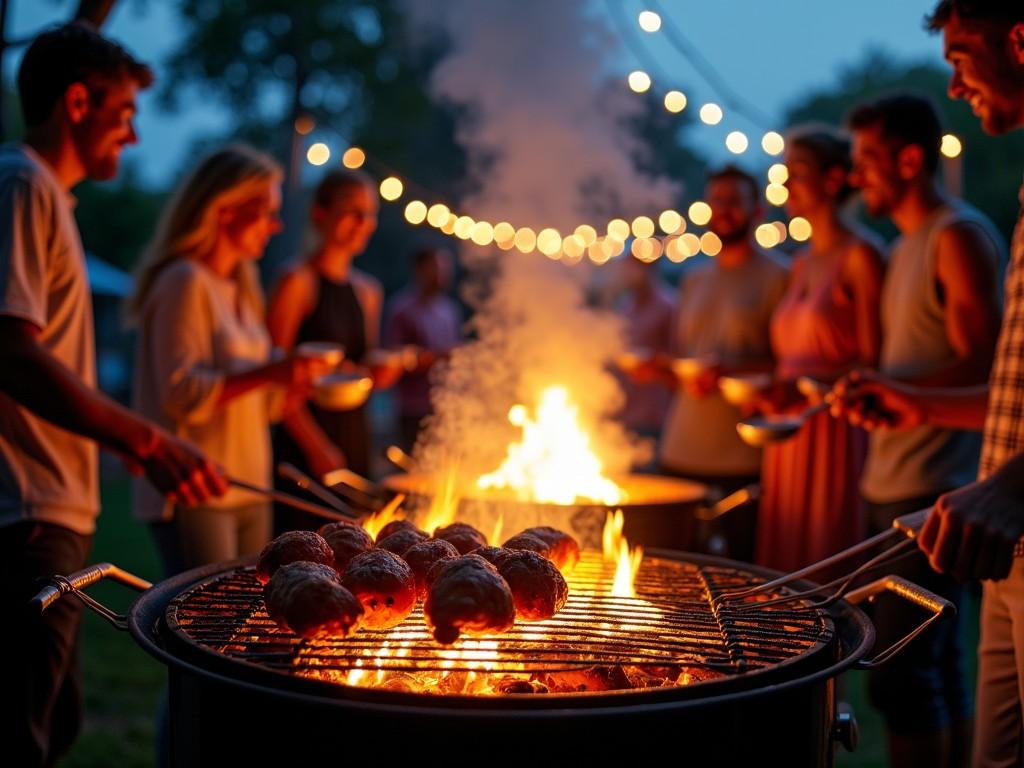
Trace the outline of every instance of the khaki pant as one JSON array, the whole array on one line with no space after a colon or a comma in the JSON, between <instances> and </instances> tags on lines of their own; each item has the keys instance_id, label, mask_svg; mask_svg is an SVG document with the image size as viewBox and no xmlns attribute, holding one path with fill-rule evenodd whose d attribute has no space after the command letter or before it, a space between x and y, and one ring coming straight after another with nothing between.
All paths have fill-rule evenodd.
<instances>
[{"instance_id":1,"label":"khaki pant","mask_svg":"<svg viewBox=\"0 0 1024 768\"><path fill-rule=\"evenodd\" d=\"M1024 765L1024 558L1017 558L1007 579L999 582L985 582L981 613L981 628L974 751L974 768L989 768Z\"/></svg>"},{"instance_id":2,"label":"khaki pant","mask_svg":"<svg viewBox=\"0 0 1024 768\"><path fill-rule=\"evenodd\" d=\"M231 560L258 553L271 538L272 516L270 503L259 502L235 507L218 507L200 506L188 508L175 507L174 518L169 522L153 524L151 528L168 577L199 566Z\"/></svg>"}]
</instances>

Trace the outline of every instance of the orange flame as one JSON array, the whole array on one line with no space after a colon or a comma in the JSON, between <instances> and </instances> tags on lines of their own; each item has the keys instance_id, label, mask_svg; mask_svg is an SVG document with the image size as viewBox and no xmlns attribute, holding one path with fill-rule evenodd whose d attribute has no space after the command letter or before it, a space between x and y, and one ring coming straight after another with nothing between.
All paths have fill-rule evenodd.
<instances>
[{"instance_id":1,"label":"orange flame","mask_svg":"<svg viewBox=\"0 0 1024 768\"><path fill-rule=\"evenodd\" d=\"M513 489L520 500L570 505L578 500L596 501L606 504L620 503L625 498L622 489L602 473L602 462L591 449L589 437L579 424L578 408L571 402L568 390L561 386L550 386L541 393L535 417L531 416L525 405L517 404L510 409L508 416L509 422L522 429L522 439L509 445L506 457L498 469L479 477L477 484L480 489Z\"/></svg>"},{"instance_id":2,"label":"orange flame","mask_svg":"<svg viewBox=\"0 0 1024 768\"><path fill-rule=\"evenodd\" d=\"M362 526L375 541L380 531L389 523L396 520L404 519L404 513L400 508L405 499L404 494L396 494L382 509L362 521Z\"/></svg>"},{"instance_id":3,"label":"orange flame","mask_svg":"<svg viewBox=\"0 0 1024 768\"><path fill-rule=\"evenodd\" d=\"M448 465L445 471L438 475L437 486L431 498L431 502L426 515L420 527L427 532L432 534L437 528L449 525L454 521L459 502L459 497L457 489L458 464L453 462Z\"/></svg>"},{"instance_id":4,"label":"orange flame","mask_svg":"<svg viewBox=\"0 0 1024 768\"><path fill-rule=\"evenodd\" d=\"M614 512L608 512L602 535L602 546L604 559L617 564L611 592L611 596L637 598L634 585L643 557L643 549L639 545L630 550L628 541L623 534L624 516L621 509Z\"/></svg>"}]
</instances>

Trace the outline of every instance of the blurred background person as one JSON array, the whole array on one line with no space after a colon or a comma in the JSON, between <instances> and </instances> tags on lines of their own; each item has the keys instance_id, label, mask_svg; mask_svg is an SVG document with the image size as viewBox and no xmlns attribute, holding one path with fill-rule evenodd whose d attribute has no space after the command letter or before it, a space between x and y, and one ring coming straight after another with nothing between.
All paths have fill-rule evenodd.
<instances>
[{"instance_id":1,"label":"blurred background person","mask_svg":"<svg viewBox=\"0 0 1024 768\"><path fill-rule=\"evenodd\" d=\"M378 280L352 267L354 259L364 251L377 226L379 202L376 187L368 176L358 171L336 170L327 173L315 189L310 216L317 240L310 256L286 271L272 295L268 310L268 327L275 346L290 351L302 342L326 342L343 345L347 362L366 362L379 343L383 292ZM311 404L289 412L274 437L275 462L289 462L318 479L335 468L346 467L365 477L371 474L371 434L367 404L351 410L326 410ZM278 505L275 511L275 531L319 528L322 519ZM384 368L376 368L375 385L381 388L392 385L399 372ZM295 492L295 485L278 477L277 483L283 491Z\"/></svg>"},{"instance_id":2,"label":"blurred background person","mask_svg":"<svg viewBox=\"0 0 1024 768\"><path fill-rule=\"evenodd\" d=\"M269 421L284 407L283 387L300 389L324 367L317 359L292 357L271 363L271 340L264 324L264 302L255 263L263 254L269 239L280 230L280 169L271 157L242 144L217 150L202 161L180 185L167 206L139 269L136 291L129 304L129 316L138 327L138 350L133 393L136 408L155 422L199 446L231 476L262 487L271 486L273 473ZM165 504L152 486L141 479L134 484L135 516L150 523L167 576L202 565L258 553L271 537L272 505L264 498L234 487L218 499L192 508Z\"/></svg>"},{"instance_id":3,"label":"blurred background person","mask_svg":"<svg viewBox=\"0 0 1024 768\"><path fill-rule=\"evenodd\" d=\"M636 258L626 257L617 263L619 285L622 291L615 309L623 320L627 350L630 360L626 367L631 367L633 359L667 358L671 355L675 307L675 292L662 278L655 263L646 263ZM671 393L665 386L653 381L642 382L628 375L621 378L626 400L620 418L629 429L642 436L656 441L662 430L671 400Z\"/></svg>"},{"instance_id":4,"label":"blurred background person","mask_svg":"<svg viewBox=\"0 0 1024 768\"><path fill-rule=\"evenodd\" d=\"M881 375L915 386L961 386L985 383L991 367L1000 320L999 276L1005 248L993 224L979 211L944 192L937 181L942 131L936 110L926 98L900 94L858 106L847 120L853 135L853 176L869 215L889 217L901 233L890 249L881 298L882 342L878 368ZM973 706L965 678L962 631L958 619L936 623L889 664L869 673L869 695L886 720L890 759L892 765L966 765L969 758ZM869 535L889 529L895 517L934 505L938 497L976 477L980 447L978 433L923 425L903 431L872 432L861 488L867 503ZM961 605L964 589L952 577L934 572L919 551L893 568L902 576ZM881 597L872 608L879 648L905 637L916 621L897 601Z\"/></svg>"},{"instance_id":5,"label":"blurred background person","mask_svg":"<svg viewBox=\"0 0 1024 768\"><path fill-rule=\"evenodd\" d=\"M812 238L795 256L789 288L771 318L771 343L777 363L774 386L762 401L762 410L771 413L800 410L811 405L795 384L801 376L829 385L854 368L877 365L880 343L879 305L884 266L875 237L842 215L842 208L853 192L848 182L851 163L849 139L824 124L795 128L787 138L784 162L789 171L786 215L805 218L811 224ZM757 531L756 557L757 563L786 572L800 569L863 540L864 510L859 485L867 450L866 432L824 412L813 416L792 439L769 445L763 451L762 490Z\"/></svg>"},{"instance_id":6,"label":"blurred background person","mask_svg":"<svg viewBox=\"0 0 1024 768\"><path fill-rule=\"evenodd\" d=\"M418 353L417 368L404 375L394 388L398 413L400 446L407 452L411 453L423 419L431 413L429 373L434 364L446 357L461 341L462 314L459 306L449 295L454 272L453 256L449 250L441 248L422 248L413 254L413 283L394 296L388 308L384 332L385 344L390 347L414 346Z\"/></svg>"},{"instance_id":7,"label":"blurred background person","mask_svg":"<svg viewBox=\"0 0 1024 768\"><path fill-rule=\"evenodd\" d=\"M708 227L722 242L721 252L712 260L685 273L680 285L673 345L675 356L700 361L700 372L681 380L672 375L662 377L677 389L661 437L659 460L663 471L719 488L725 495L759 480L761 465L761 451L742 443L735 428L741 412L724 400L717 385L720 375L771 370L774 366L769 335L770 317L787 289L788 271L785 265L756 245L752 235L763 214L760 183L739 168L727 166L710 174L704 191L713 213ZM724 522L729 556L743 560L752 560L756 504L732 511Z\"/></svg>"}]
</instances>

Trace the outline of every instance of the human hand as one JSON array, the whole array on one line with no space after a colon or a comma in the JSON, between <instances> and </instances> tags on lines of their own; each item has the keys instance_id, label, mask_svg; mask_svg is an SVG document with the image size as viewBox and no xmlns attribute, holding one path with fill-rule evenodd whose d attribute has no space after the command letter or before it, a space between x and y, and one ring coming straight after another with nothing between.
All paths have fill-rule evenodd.
<instances>
[{"instance_id":1,"label":"human hand","mask_svg":"<svg viewBox=\"0 0 1024 768\"><path fill-rule=\"evenodd\" d=\"M721 367L716 364L704 366L693 375L682 378L682 386L687 395L692 398L699 399L706 397L718 389L718 380L721 375Z\"/></svg>"},{"instance_id":2,"label":"human hand","mask_svg":"<svg viewBox=\"0 0 1024 768\"><path fill-rule=\"evenodd\" d=\"M156 427L152 427L146 444L137 448L131 455L125 457L126 464L133 474L146 476L151 483L172 502L192 506L223 495L228 488L224 471L192 445Z\"/></svg>"},{"instance_id":3,"label":"human hand","mask_svg":"<svg viewBox=\"0 0 1024 768\"><path fill-rule=\"evenodd\" d=\"M903 430L921 426L926 420L924 411L913 388L882 377L876 373L866 370L858 370L849 374L837 383L826 397L826 401L830 403L830 413L837 418L845 418L852 424L870 430L882 429Z\"/></svg>"},{"instance_id":4,"label":"human hand","mask_svg":"<svg viewBox=\"0 0 1024 768\"><path fill-rule=\"evenodd\" d=\"M984 481L976 482L940 497L917 537L918 545L927 556L932 567L939 572L947 572L962 580L1003 579L1008 575L1013 563L1015 546L1024 533L1024 508L1019 494L1007 487L1007 482L997 474Z\"/></svg>"}]
</instances>

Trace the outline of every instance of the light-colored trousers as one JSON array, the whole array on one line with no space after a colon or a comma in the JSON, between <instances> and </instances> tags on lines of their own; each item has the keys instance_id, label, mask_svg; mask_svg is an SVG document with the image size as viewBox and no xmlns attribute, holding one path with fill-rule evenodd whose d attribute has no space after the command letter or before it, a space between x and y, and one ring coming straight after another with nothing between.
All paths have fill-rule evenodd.
<instances>
[{"instance_id":1,"label":"light-colored trousers","mask_svg":"<svg viewBox=\"0 0 1024 768\"><path fill-rule=\"evenodd\" d=\"M272 528L272 505L264 501L235 507L176 507L172 521L153 524L151 528L164 565L165 574L169 576L203 565L230 560L258 553L270 539Z\"/></svg>"}]
</instances>

